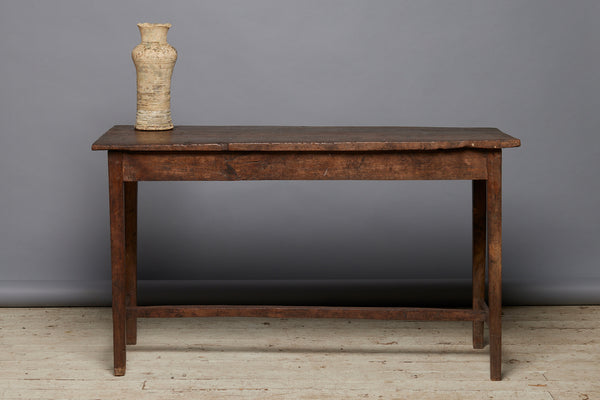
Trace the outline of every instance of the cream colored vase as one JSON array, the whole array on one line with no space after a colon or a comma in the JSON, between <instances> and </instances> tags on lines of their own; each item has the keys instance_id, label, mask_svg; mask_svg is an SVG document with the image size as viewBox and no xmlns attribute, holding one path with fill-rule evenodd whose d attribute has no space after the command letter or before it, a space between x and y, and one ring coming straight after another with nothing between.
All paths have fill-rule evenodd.
<instances>
[{"instance_id":1,"label":"cream colored vase","mask_svg":"<svg viewBox=\"0 0 600 400\"><path fill-rule=\"evenodd\" d=\"M132 50L132 57L137 71L137 109L135 129L156 131L163 130L169 130L173 128L170 107L170 92L172 72L177 58L177 51L167 43L167 33L172 24L161 24L141 23L137 25L141 34L141 43Z\"/></svg>"}]
</instances>

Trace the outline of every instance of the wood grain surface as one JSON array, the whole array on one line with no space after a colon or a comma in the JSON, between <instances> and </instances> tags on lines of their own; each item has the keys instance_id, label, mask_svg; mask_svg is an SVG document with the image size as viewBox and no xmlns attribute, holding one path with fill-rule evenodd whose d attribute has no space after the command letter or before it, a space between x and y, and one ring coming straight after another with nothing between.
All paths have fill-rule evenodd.
<instances>
[{"instance_id":1,"label":"wood grain surface","mask_svg":"<svg viewBox=\"0 0 600 400\"><path fill-rule=\"evenodd\" d=\"M384 152L206 152L199 151L175 152L123 152L124 181L151 181L184 180L217 181L261 180L397 180L420 179L426 180L439 179L485 179L487 175L487 151L472 149L453 150Z\"/></svg>"},{"instance_id":2,"label":"wood grain surface","mask_svg":"<svg viewBox=\"0 0 600 400\"><path fill-rule=\"evenodd\" d=\"M506 134L495 128L402 127L381 126L369 127L345 127L331 126L327 127L305 126L176 126L172 131L156 132L138 131L128 125L119 125L113 127L96 141L92 146L92 150L155 151L366 151L407 150L432 150L466 148L495 149L520 146L520 140Z\"/></svg>"},{"instance_id":3,"label":"wood grain surface","mask_svg":"<svg viewBox=\"0 0 600 400\"><path fill-rule=\"evenodd\" d=\"M205 317L257 317L280 318L342 318L365 319L392 319L418 321L484 321L488 318L487 310L426 308L402 307L383 307L297 306L224 305L184 305L180 306L140 306L127 308L128 314L140 318Z\"/></svg>"}]
</instances>

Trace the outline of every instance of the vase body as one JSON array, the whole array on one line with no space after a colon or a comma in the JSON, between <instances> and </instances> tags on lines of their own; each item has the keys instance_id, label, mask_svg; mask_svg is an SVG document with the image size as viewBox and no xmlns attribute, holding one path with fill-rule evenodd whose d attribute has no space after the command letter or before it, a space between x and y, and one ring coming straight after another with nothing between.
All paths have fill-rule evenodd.
<instances>
[{"instance_id":1,"label":"vase body","mask_svg":"<svg viewBox=\"0 0 600 400\"><path fill-rule=\"evenodd\" d=\"M168 130L173 129L170 107L170 93L172 72L177 58L177 51L167 43L167 33L172 24L158 24L142 23L138 25L141 35L141 43L132 50L132 58L135 65L137 78L137 108L135 128L139 130L149 130L153 131Z\"/></svg>"}]
</instances>

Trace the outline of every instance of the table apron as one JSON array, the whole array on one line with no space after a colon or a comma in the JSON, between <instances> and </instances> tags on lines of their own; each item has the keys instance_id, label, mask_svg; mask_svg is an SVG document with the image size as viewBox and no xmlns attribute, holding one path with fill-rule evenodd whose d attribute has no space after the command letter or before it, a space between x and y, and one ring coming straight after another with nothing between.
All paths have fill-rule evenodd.
<instances>
[{"instance_id":1,"label":"table apron","mask_svg":"<svg viewBox=\"0 0 600 400\"><path fill-rule=\"evenodd\" d=\"M466 149L433 151L321 152L202 152L198 151L156 152L123 152L123 181L228 181L251 180L478 180L487 179L487 156L492 151L499 152L500 150Z\"/></svg>"}]
</instances>

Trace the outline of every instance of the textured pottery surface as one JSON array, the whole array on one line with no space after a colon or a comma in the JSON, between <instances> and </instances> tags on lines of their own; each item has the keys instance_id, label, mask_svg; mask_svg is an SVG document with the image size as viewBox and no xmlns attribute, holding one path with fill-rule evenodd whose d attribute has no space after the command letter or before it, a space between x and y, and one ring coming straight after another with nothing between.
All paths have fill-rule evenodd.
<instances>
[{"instance_id":1,"label":"textured pottery surface","mask_svg":"<svg viewBox=\"0 0 600 400\"><path fill-rule=\"evenodd\" d=\"M168 130L173 128L170 107L170 92L172 72L177 58L177 51L167 43L167 33L172 24L162 24L140 23L138 25L141 35L141 43L132 50L132 58L136 68L137 76L137 111L135 128L139 130Z\"/></svg>"}]
</instances>

